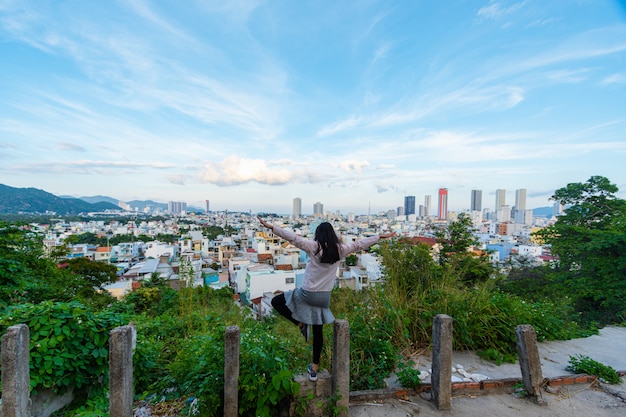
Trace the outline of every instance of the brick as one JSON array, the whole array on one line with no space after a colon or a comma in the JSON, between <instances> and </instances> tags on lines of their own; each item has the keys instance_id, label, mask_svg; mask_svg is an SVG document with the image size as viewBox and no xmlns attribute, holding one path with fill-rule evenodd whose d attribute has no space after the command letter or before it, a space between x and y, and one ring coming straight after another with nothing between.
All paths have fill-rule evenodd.
<instances>
[{"instance_id":1,"label":"brick","mask_svg":"<svg viewBox=\"0 0 626 417\"><path fill-rule=\"evenodd\" d=\"M555 378L550 380L549 379L548 384L550 386L560 386L564 384L563 378Z\"/></svg>"},{"instance_id":2,"label":"brick","mask_svg":"<svg viewBox=\"0 0 626 417\"><path fill-rule=\"evenodd\" d=\"M401 399L408 397L408 393L406 389L398 389L395 394L396 398L403 398Z\"/></svg>"}]
</instances>

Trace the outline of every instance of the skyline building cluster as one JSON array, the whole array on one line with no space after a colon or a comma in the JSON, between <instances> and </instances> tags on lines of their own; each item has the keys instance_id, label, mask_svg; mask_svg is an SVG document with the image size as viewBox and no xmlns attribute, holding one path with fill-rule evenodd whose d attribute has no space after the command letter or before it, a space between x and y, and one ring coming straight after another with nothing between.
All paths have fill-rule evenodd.
<instances>
[{"instance_id":1,"label":"skyline building cluster","mask_svg":"<svg viewBox=\"0 0 626 417\"><path fill-rule=\"evenodd\" d=\"M186 213L187 209L187 202L169 201L168 204L168 212L172 214L181 214ZM207 202L207 209L208 207L208 200Z\"/></svg>"},{"instance_id":2,"label":"skyline building cluster","mask_svg":"<svg viewBox=\"0 0 626 417\"><path fill-rule=\"evenodd\" d=\"M517 189L515 193L515 205L512 207L506 203L506 189L496 189L495 194L495 207L493 212L488 208L483 208L483 190L472 189L470 197L469 213L478 213L471 215L477 219L484 218L501 222L508 222L512 220L516 223L525 224L532 222L532 211L526 208L527 189ZM424 204L416 205L416 196L412 195L405 196L403 206L398 206L396 210L389 210L387 216L414 216L418 218L426 218L435 215L438 220L448 220L450 216L448 209L448 203L449 199L448 188L442 187L438 189L437 210L435 214L431 210L432 195L424 195ZM292 204L292 218L296 219L303 216L302 207L302 201L301 197L294 197ZM313 217L321 217L325 215L323 202L314 202L313 207ZM186 203L170 202L168 206L170 211L180 209L180 205ZM207 213L209 200L206 200Z\"/></svg>"},{"instance_id":3,"label":"skyline building cluster","mask_svg":"<svg viewBox=\"0 0 626 417\"><path fill-rule=\"evenodd\" d=\"M506 189L497 189L495 192L495 206L492 214L488 208L483 209L483 191L476 189L471 190L469 210L470 213L480 213L471 215L477 219L486 218L502 222L507 222L512 220L516 223L521 224L529 224L532 220L532 210L528 210L526 206L527 189L517 189L515 192L515 206L512 207L506 204ZM404 206L398 207L396 215L400 216L404 215L406 216L415 215L420 218L432 216L430 205L431 195L425 195L424 205L420 205L418 211L415 210L415 201L416 197L412 195L408 195L404 197ZM438 189L438 202L437 211L435 214L438 220L446 220L449 218L448 205L448 189L444 187Z\"/></svg>"}]
</instances>

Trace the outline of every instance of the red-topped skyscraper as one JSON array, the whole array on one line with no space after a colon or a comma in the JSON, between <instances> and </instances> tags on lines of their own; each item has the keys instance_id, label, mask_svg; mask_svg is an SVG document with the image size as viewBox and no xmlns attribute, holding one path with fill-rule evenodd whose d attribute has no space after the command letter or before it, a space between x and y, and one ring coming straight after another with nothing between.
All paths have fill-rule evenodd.
<instances>
[{"instance_id":1,"label":"red-topped skyscraper","mask_svg":"<svg viewBox=\"0 0 626 417\"><path fill-rule=\"evenodd\" d=\"M440 188L438 192L438 216L439 220L447 220L448 204L448 188Z\"/></svg>"}]
</instances>

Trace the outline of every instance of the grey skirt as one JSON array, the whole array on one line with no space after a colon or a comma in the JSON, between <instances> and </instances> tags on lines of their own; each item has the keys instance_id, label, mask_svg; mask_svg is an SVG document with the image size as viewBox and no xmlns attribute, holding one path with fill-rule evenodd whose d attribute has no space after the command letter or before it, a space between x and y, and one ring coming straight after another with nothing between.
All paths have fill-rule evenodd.
<instances>
[{"instance_id":1,"label":"grey skirt","mask_svg":"<svg viewBox=\"0 0 626 417\"><path fill-rule=\"evenodd\" d=\"M331 292L312 292L304 290L300 287L284 293L287 307L291 310L293 318L303 323L320 325L333 323L335 319L330 309L330 302Z\"/></svg>"}]
</instances>

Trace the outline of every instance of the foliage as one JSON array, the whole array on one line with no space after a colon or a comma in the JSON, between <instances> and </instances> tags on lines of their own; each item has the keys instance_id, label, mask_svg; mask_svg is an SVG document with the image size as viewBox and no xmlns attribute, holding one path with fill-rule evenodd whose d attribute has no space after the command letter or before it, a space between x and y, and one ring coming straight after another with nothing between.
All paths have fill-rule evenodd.
<instances>
[{"instance_id":1,"label":"foliage","mask_svg":"<svg viewBox=\"0 0 626 417\"><path fill-rule=\"evenodd\" d=\"M499 366L503 363L516 363L517 359L515 355L508 353L503 353L498 350L493 348L491 348L484 350L480 350L476 352L477 356L484 360L489 360L495 363Z\"/></svg>"},{"instance_id":2,"label":"foliage","mask_svg":"<svg viewBox=\"0 0 626 417\"><path fill-rule=\"evenodd\" d=\"M573 356L569 355L569 364L566 369L575 373L583 373L596 376L607 383L614 384L621 383L622 381L616 370L595 360L581 354Z\"/></svg>"},{"instance_id":3,"label":"foliage","mask_svg":"<svg viewBox=\"0 0 626 417\"><path fill-rule=\"evenodd\" d=\"M513 387L513 395L517 397L518 398L523 398L528 396L528 393L523 382L523 381L516 383Z\"/></svg>"},{"instance_id":4,"label":"foliage","mask_svg":"<svg viewBox=\"0 0 626 417\"><path fill-rule=\"evenodd\" d=\"M310 401L314 399L315 395L312 391L307 394L308 395L298 396L295 401L294 417L306 417L307 408Z\"/></svg>"},{"instance_id":5,"label":"foliage","mask_svg":"<svg viewBox=\"0 0 626 417\"><path fill-rule=\"evenodd\" d=\"M445 264L450 258L456 255L463 255L473 246L477 244L477 239L474 233L475 228L469 215L462 213L457 220L452 222L446 227L438 228L435 234L437 241L441 247L439 254L439 260L441 264Z\"/></svg>"},{"instance_id":6,"label":"foliage","mask_svg":"<svg viewBox=\"0 0 626 417\"><path fill-rule=\"evenodd\" d=\"M114 300L104 289L105 285L116 281L117 277L116 273L117 269L114 265L90 260L90 259L81 257L63 261L60 266L68 272L65 284L67 299L92 300L102 306L106 306Z\"/></svg>"},{"instance_id":7,"label":"foliage","mask_svg":"<svg viewBox=\"0 0 626 417\"><path fill-rule=\"evenodd\" d=\"M242 328L240 353L239 400L239 414L243 416L272 416L277 414L277 410L298 393L299 385L292 380L294 358L292 344L287 340L273 336L265 324L250 321ZM181 348L180 352L169 366L173 383L178 387L182 395L192 395L199 398L200 410L203 416L219 416L223 407L224 361L224 340L225 326L217 325L208 333L191 337Z\"/></svg>"},{"instance_id":8,"label":"foliage","mask_svg":"<svg viewBox=\"0 0 626 417\"><path fill-rule=\"evenodd\" d=\"M162 314L178 305L180 301L179 293L168 286L152 285L147 281L141 287L130 293L124 296L123 302L130 306L136 313L145 313L154 317Z\"/></svg>"},{"instance_id":9,"label":"foliage","mask_svg":"<svg viewBox=\"0 0 626 417\"><path fill-rule=\"evenodd\" d=\"M351 389L357 390L381 388L385 386L384 380L393 370L395 366L395 360L399 349L394 345L393 334L393 329L385 319L379 316L365 305L354 306L354 315L350 317L351 339L350 369Z\"/></svg>"},{"instance_id":10,"label":"foliage","mask_svg":"<svg viewBox=\"0 0 626 417\"><path fill-rule=\"evenodd\" d=\"M252 416L270 417L278 414L278 410L299 393L300 385L292 379L294 365L291 344L271 334L263 323L253 323L256 325L248 327L241 337L241 355L240 359L241 367L239 382L240 399L239 414L245 416Z\"/></svg>"},{"instance_id":11,"label":"foliage","mask_svg":"<svg viewBox=\"0 0 626 417\"><path fill-rule=\"evenodd\" d=\"M85 400L79 400L67 405L53 414L53 416L64 417L109 417L109 408L108 387L100 385L88 390Z\"/></svg>"},{"instance_id":12,"label":"foliage","mask_svg":"<svg viewBox=\"0 0 626 417\"><path fill-rule=\"evenodd\" d=\"M55 303L47 301L37 305L29 304L21 304L8 307L0 315L0 333L4 333L9 326L22 323L29 327L30 335L30 381L31 389L49 388L57 392L63 392L70 387L80 388L96 383L105 383L100 379L108 375L108 348L109 332L114 328L123 324L123 316L106 312L94 312L78 302L64 303Z\"/></svg>"},{"instance_id":13,"label":"foliage","mask_svg":"<svg viewBox=\"0 0 626 417\"><path fill-rule=\"evenodd\" d=\"M438 255L440 265L450 265L456 272L463 283L470 286L478 282L484 282L493 276L495 271L486 254L478 254L470 250L477 244L478 240L475 234L475 228L469 215L462 213L457 220L449 224L447 227L438 229L435 234L440 248Z\"/></svg>"},{"instance_id":14,"label":"foliage","mask_svg":"<svg viewBox=\"0 0 626 417\"><path fill-rule=\"evenodd\" d=\"M326 402L321 402L317 404L320 406L325 414L324 415L331 417L337 417L343 414L347 414L347 411L344 406L339 406L338 404L342 397L339 392L335 392L327 398Z\"/></svg>"},{"instance_id":15,"label":"foliage","mask_svg":"<svg viewBox=\"0 0 626 417\"><path fill-rule=\"evenodd\" d=\"M419 377L420 375L420 371L412 367L416 364L412 360L405 361L400 357L398 361L398 369L396 372L397 377L402 387L416 389L420 387L421 381Z\"/></svg>"},{"instance_id":16,"label":"foliage","mask_svg":"<svg viewBox=\"0 0 626 417\"><path fill-rule=\"evenodd\" d=\"M0 222L0 307L9 304L23 302L37 302L57 293L56 289L51 289L42 281L42 277L50 278L61 275L55 263L45 257L43 252L42 237L32 232L24 225Z\"/></svg>"},{"instance_id":17,"label":"foliage","mask_svg":"<svg viewBox=\"0 0 626 417\"><path fill-rule=\"evenodd\" d=\"M351 254L345 257L345 261L347 266L356 266L358 261L358 257L355 254Z\"/></svg>"},{"instance_id":18,"label":"foliage","mask_svg":"<svg viewBox=\"0 0 626 417\"><path fill-rule=\"evenodd\" d=\"M204 236L211 240L216 239L219 235L224 235L225 231L222 227L218 226L210 225L205 225L202 231Z\"/></svg>"},{"instance_id":19,"label":"foliage","mask_svg":"<svg viewBox=\"0 0 626 417\"><path fill-rule=\"evenodd\" d=\"M551 199L569 206L553 225L536 232L536 236L552 246L552 252L559 257L558 267L555 271L556 280L573 299L574 306L587 321L596 321L605 324L622 321L626 314L626 299L622 296L626 291L626 282L623 278L626 273L626 201L615 196L618 188L607 179L600 176L593 176L585 183L571 183L555 192Z\"/></svg>"},{"instance_id":20,"label":"foliage","mask_svg":"<svg viewBox=\"0 0 626 417\"><path fill-rule=\"evenodd\" d=\"M470 287L463 285L461 273L453 262L443 265L434 262L426 245L413 246L407 242L399 241L381 251L386 276L383 299L379 305L384 307L384 311L400 314L401 320L395 321L395 327L403 326L402 330L393 330L396 345L406 343L407 339L413 344L426 345L430 344L432 320L436 314L446 314L454 318L454 348L460 350L476 350L495 349L505 354L515 354L515 327L521 323L534 325L540 340L566 339L586 333L572 320L573 312L567 305L557 305L543 301L530 303L519 297L497 291L494 280L476 283ZM370 299L369 303L372 307L377 305Z\"/></svg>"}]
</instances>

